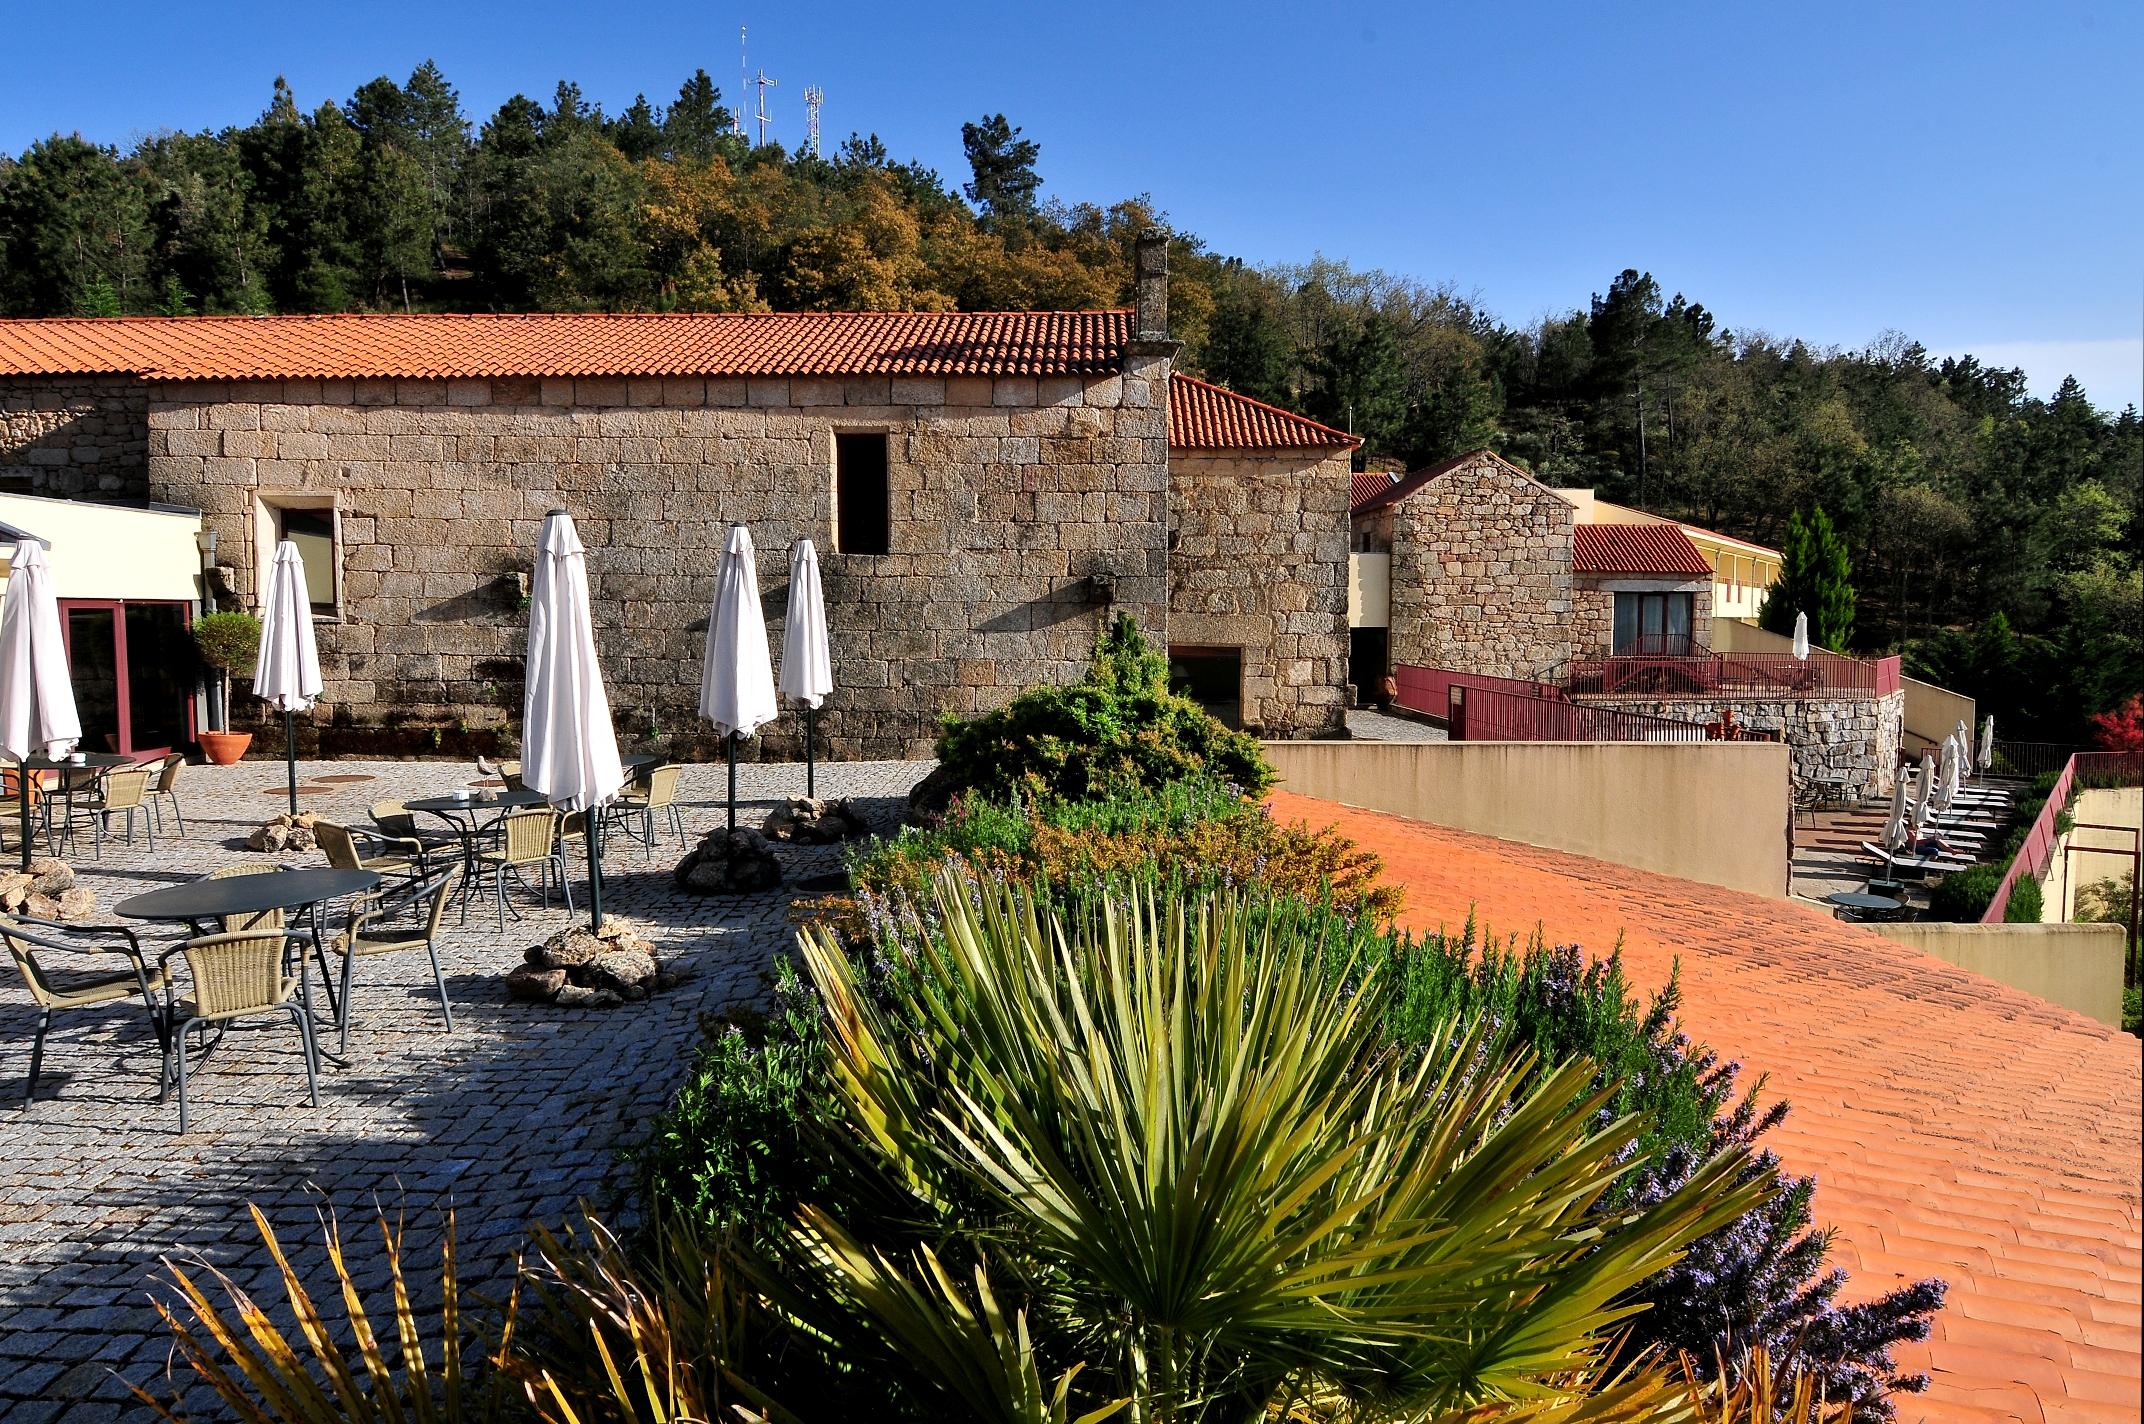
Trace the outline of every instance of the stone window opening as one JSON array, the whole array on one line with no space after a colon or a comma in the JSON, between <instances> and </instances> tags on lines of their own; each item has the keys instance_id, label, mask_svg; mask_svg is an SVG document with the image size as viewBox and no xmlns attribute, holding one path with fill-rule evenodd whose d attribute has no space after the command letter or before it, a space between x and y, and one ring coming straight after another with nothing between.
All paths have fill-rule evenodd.
<instances>
[{"instance_id":1,"label":"stone window opening","mask_svg":"<svg viewBox=\"0 0 2144 1424\"><path fill-rule=\"evenodd\" d=\"M890 553L891 500L889 470L888 437L884 432L853 432L834 435L834 550L841 554L882 555Z\"/></svg>"},{"instance_id":2,"label":"stone window opening","mask_svg":"<svg viewBox=\"0 0 2144 1424\"><path fill-rule=\"evenodd\" d=\"M1239 647L1171 644L1168 649L1170 690L1200 704L1207 712L1232 730L1244 729L1243 649Z\"/></svg>"},{"instance_id":3,"label":"stone window opening","mask_svg":"<svg viewBox=\"0 0 2144 1424\"><path fill-rule=\"evenodd\" d=\"M1687 592L1619 592L1614 593L1614 621L1611 651L1616 655L1688 656L1697 650L1694 643L1694 596Z\"/></svg>"},{"instance_id":4,"label":"stone window opening","mask_svg":"<svg viewBox=\"0 0 2144 1424\"><path fill-rule=\"evenodd\" d=\"M286 538L297 545L304 567L312 613L315 619L337 621L341 618L343 548L337 502L333 494L290 493L258 496L256 503L256 600L264 603L276 548Z\"/></svg>"}]
</instances>

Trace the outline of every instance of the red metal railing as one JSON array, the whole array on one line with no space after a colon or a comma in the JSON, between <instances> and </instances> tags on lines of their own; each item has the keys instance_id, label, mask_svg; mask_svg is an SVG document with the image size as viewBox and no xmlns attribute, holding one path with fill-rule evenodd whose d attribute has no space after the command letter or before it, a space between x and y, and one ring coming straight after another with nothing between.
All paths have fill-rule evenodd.
<instances>
[{"instance_id":1,"label":"red metal railing","mask_svg":"<svg viewBox=\"0 0 2144 1424\"><path fill-rule=\"evenodd\" d=\"M1459 686L1452 700L1447 726L1454 741L1685 742L1703 742L1713 739L1712 729L1702 724L1502 690Z\"/></svg>"},{"instance_id":2,"label":"red metal railing","mask_svg":"<svg viewBox=\"0 0 2144 1424\"><path fill-rule=\"evenodd\" d=\"M2135 784L2144 778L2144 754L2129 752L2079 752L2068 759L1982 917L1982 924L2004 923L2012 890L2023 876L2037 877L2045 872L2058 837L2057 818L2063 814L2080 778L2111 778L2115 784Z\"/></svg>"},{"instance_id":3,"label":"red metal railing","mask_svg":"<svg viewBox=\"0 0 2144 1424\"><path fill-rule=\"evenodd\" d=\"M1552 684L1474 674L1450 669L1400 664L1392 668L1396 687L1395 704L1407 710L1440 719L1449 717L1452 688L1501 692L1518 696L1566 701L1565 692Z\"/></svg>"},{"instance_id":4,"label":"red metal railing","mask_svg":"<svg viewBox=\"0 0 2144 1424\"><path fill-rule=\"evenodd\" d=\"M1573 694L1688 697L1735 695L1793 699L1827 696L1857 699L1883 697L1900 689L1900 658L1867 660L1825 652L1812 652L1806 660L1782 653L1714 653L1686 656L1619 655L1573 659L1569 666L1568 690Z\"/></svg>"}]
</instances>

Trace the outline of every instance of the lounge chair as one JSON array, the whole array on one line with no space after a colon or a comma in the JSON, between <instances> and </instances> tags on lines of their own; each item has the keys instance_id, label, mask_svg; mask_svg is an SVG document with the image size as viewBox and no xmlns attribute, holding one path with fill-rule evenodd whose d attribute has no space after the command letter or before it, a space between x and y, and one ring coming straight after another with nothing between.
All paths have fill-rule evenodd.
<instances>
[{"instance_id":1,"label":"lounge chair","mask_svg":"<svg viewBox=\"0 0 2144 1424\"><path fill-rule=\"evenodd\" d=\"M1969 868L1976 862L1938 856L1919 855L1908 851L1888 852L1874 842L1862 841L1859 848L1872 859L1886 866L1894 878L1904 874L1923 876L1931 872L1945 873Z\"/></svg>"}]
</instances>

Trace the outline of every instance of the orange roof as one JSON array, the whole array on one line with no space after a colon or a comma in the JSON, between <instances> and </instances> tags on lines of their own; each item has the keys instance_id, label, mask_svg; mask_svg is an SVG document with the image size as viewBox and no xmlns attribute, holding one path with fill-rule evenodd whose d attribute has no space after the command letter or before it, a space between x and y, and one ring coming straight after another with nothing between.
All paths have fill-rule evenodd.
<instances>
[{"instance_id":1,"label":"orange roof","mask_svg":"<svg viewBox=\"0 0 2144 1424\"><path fill-rule=\"evenodd\" d=\"M2143 1094L2138 1039L1787 900L1770 899L1277 792L1275 814L1338 827L1383 857L1388 875L1406 887L1410 928L1457 927L1472 911L1492 927L1605 949L1622 937L1626 967L1640 988L1658 986L1680 964L1686 1029L1793 1105L1790 1117L1763 1138L1791 1172L1816 1176L1818 1224L1836 1229L1832 1257L1853 1275L1847 1294L1857 1300L1933 1275L1950 1284L1928 1342L1897 1347L1900 1367L1932 1374L1928 1394L1900 1399L1900 1419L2094 1421L2138 1418Z\"/></svg>"},{"instance_id":2,"label":"orange roof","mask_svg":"<svg viewBox=\"0 0 2144 1424\"><path fill-rule=\"evenodd\" d=\"M1664 524L1581 524L1574 526L1572 567L1575 572L1604 573L1710 575L1711 566L1680 526Z\"/></svg>"},{"instance_id":3,"label":"orange roof","mask_svg":"<svg viewBox=\"0 0 2144 1424\"><path fill-rule=\"evenodd\" d=\"M725 376L1010 376L1103 375L1119 371L1133 321L1127 311L1081 312L719 314L460 314L0 320L0 375L124 374L159 380Z\"/></svg>"},{"instance_id":4,"label":"orange roof","mask_svg":"<svg viewBox=\"0 0 2144 1424\"><path fill-rule=\"evenodd\" d=\"M1397 480L1390 472L1367 472L1354 475L1353 480L1351 504L1358 508L1373 496L1386 490Z\"/></svg>"},{"instance_id":5,"label":"orange roof","mask_svg":"<svg viewBox=\"0 0 2144 1424\"><path fill-rule=\"evenodd\" d=\"M1360 439L1284 409L1176 372L1170 382L1170 446L1177 449L1344 449L1360 445Z\"/></svg>"}]
</instances>

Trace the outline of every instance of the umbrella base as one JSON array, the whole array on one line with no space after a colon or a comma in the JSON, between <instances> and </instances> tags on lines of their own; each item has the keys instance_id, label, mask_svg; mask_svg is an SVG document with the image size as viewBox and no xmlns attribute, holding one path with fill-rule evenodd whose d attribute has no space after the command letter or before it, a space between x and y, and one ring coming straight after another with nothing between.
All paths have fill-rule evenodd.
<instances>
[{"instance_id":1,"label":"umbrella base","mask_svg":"<svg viewBox=\"0 0 2144 1424\"><path fill-rule=\"evenodd\" d=\"M783 881L783 869L764 836L748 828L734 831L718 828L705 833L698 845L680 861L673 876L679 889L702 894L733 895L756 893L777 888Z\"/></svg>"}]
</instances>

